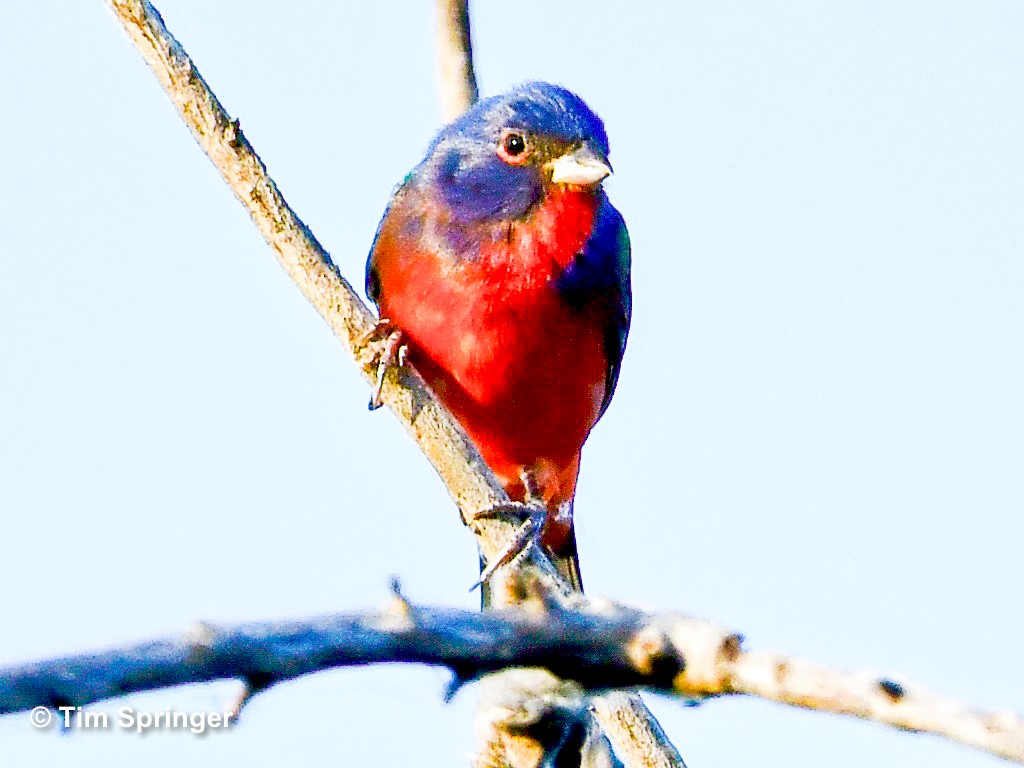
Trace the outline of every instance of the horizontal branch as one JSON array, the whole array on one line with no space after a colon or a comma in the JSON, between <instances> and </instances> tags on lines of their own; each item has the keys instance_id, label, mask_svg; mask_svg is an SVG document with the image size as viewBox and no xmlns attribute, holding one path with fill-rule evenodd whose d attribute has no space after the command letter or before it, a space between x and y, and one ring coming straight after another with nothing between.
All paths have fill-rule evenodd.
<instances>
[{"instance_id":1,"label":"horizontal branch","mask_svg":"<svg viewBox=\"0 0 1024 768\"><path fill-rule=\"evenodd\" d=\"M452 690L491 672L516 667L541 667L589 692L636 687L697 699L743 693L782 703L859 717L907 730L932 733L1024 764L1024 719L1014 714L975 711L911 685L865 673L840 672L793 658L742 649L740 636L709 622L669 613L651 614L620 607L583 611L518 609L482 613L412 606L397 595L388 609L378 612L336 615L303 622L245 624L231 627L202 624L182 637L154 641L123 648L0 669L0 715L40 707L80 706L106 698L187 683L239 678L258 691L285 680L330 668L392 662L417 663L448 667L454 675Z\"/></svg>"},{"instance_id":2,"label":"horizontal branch","mask_svg":"<svg viewBox=\"0 0 1024 768\"><path fill-rule=\"evenodd\" d=\"M908 683L866 672L854 673L833 669L797 658L762 652L744 652L729 665L723 679L728 692L752 695L792 706L861 718L908 731L935 734L1024 765L1024 717L1008 711L992 712L970 709L960 703Z\"/></svg>"}]
</instances>

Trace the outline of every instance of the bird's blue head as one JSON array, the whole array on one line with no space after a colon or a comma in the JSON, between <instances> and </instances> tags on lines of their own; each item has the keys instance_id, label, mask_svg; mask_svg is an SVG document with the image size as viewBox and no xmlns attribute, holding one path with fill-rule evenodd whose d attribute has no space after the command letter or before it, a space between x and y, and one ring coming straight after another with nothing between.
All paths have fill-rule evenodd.
<instances>
[{"instance_id":1,"label":"bird's blue head","mask_svg":"<svg viewBox=\"0 0 1024 768\"><path fill-rule=\"evenodd\" d=\"M523 218L551 184L563 184L595 189L610 172L608 139L601 119L577 95L564 88L544 82L528 82L504 94L479 101L469 111L440 131L428 150L427 156L414 175L438 193L456 221L463 223L495 222Z\"/></svg>"}]
</instances>

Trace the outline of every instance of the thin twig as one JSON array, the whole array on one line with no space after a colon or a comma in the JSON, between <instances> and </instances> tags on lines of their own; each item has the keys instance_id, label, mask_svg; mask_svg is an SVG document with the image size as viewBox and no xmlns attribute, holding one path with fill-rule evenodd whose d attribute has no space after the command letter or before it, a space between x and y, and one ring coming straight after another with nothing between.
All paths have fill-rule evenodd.
<instances>
[{"instance_id":1,"label":"thin twig","mask_svg":"<svg viewBox=\"0 0 1024 768\"><path fill-rule=\"evenodd\" d=\"M469 15L468 0L436 0L436 37L438 50L440 95L444 122L449 122L465 112L478 98L478 91L474 69Z\"/></svg>"},{"instance_id":2,"label":"thin twig","mask_svg":"<svg viewBox=\"0 0 1024 768\"><path fill-rule=\"evenodd\" d=\"M598 701L593 713L630 768L686 768L682 758L661 727L639 696L632 694L609 694L606 700ZM469 9L469 0L435 0L439 87L443 118L447 123L467 110L479 97L474 67ZM490 753L509 747L510 743L529 738L500 732L500 728L492 722L494 732L485 735L480 768L490 763ZM492 557L487 573L481 575L481 580L486 580L501 563ZM495 600L492 593L492 603L515 603L514 596L507 593ZM506 552L514 551L516 547L507 547Z\"/></svg>"},{"instance_id":3,"label":"thin twig","mask_svg":"<svg viewBox=\"0 0 1024 768\"><path fill-rule=\"evenodd\" d=\"M330 668L392 662L419 663L448 667L460 685L492 672L513 667L545 668L565 682L558 690L564 708L577 690L579 706L586 706L581 693L636 686L696 700L743 693L790 705L855 716L907 730L931 733L1024 765L1024 719L1014 714L977 711L904 682L870 673L845 673L791 657L742 650L740 636L712 623L674 614L650 614L618 606L580 611L512 609L484 613L412 606L403 599L378 612L336 615L303 622L257 623L221 627L205 624L181 637L158 640L127 647L0 669L0 714L29 710L35 706L74 707L112 697L187 683L229 679L245 679L254 690L263 690L279 682Z\"/></svg>"}]
</instances>

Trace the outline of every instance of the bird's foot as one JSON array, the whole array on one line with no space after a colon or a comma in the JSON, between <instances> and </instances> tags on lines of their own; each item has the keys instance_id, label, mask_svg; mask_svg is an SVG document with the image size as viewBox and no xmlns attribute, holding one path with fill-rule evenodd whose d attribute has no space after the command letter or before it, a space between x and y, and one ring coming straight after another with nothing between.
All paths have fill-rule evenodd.
<instances>
[{"instance_id":1,"label":"bird's foot","mask_svg":"<svg viewBox=\"0 0 1024 768\"><path fill-rule=\"evenodd\" d=\"M495 507L477 516L477 519L486 518L511 517L519 524L515 537L509 546L482 571L479 579L471 589L484 585L497 569L522 555L532 543L540 546L540 538L547 519L547 511L535 473L525 467L520 470L520 478L524 491L524 502L513 502Z\"/></svg>"},{"instance_id":2,"label":"bird's foot","mask_svg":"<svg viewBox=\"0 0 1024 768\"><path fill-rule=\"evenodd\" d=\"M365 334L357 343L358 353L358 362L365 367L373 366L375 370L374 383L368 407L372 411L382 406L381 395L385 376L389 368L405 366L408 353L408 346L402 343L402 332L386 318L381 318L372 329Z\"/></svg>"},{"instance_id":3,"label":"bird's foot","mask_svg":"<svg viewBox=\"0 0 1024 768\"><path fill-rule=\"evenodd\" d=\"M538 504L531 498L529 503L512 502L494 507L477 515L474 519L513 518L519 525L513 541L483 569L478 580L470 587L471 591L486 584L493 574L501 567L513 561L525 553L531 545L540 546L540 538L548 512L542 504Z\"/></svg>"}]
</instances>

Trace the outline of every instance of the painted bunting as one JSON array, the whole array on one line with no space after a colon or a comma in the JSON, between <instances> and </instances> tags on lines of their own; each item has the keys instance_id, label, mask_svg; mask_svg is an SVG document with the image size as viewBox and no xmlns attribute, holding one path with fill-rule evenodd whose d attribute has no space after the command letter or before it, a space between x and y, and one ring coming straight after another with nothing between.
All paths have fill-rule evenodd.
<instances>
[{"instance_id":1,"label":"painted bunting","mask_svg":"<svg viewBox=\"0 0 1024 768\"><path fill-rule=\"evenodd\" d=\"M546 512L540 539L560 571L578 589L582 589L572 518L572 507L583 443L607 408L615 390L631 317L630 248L625 224L600 185L611 172L608 141L602 121L576 94L556 85L532 81L499 96L483 100L438 133L423 159L397 188L379 226L367 264L366 289L384 319L399 331L413 364L468 433L513 500L542 505Z\"/></svg>"}]
</instances>

